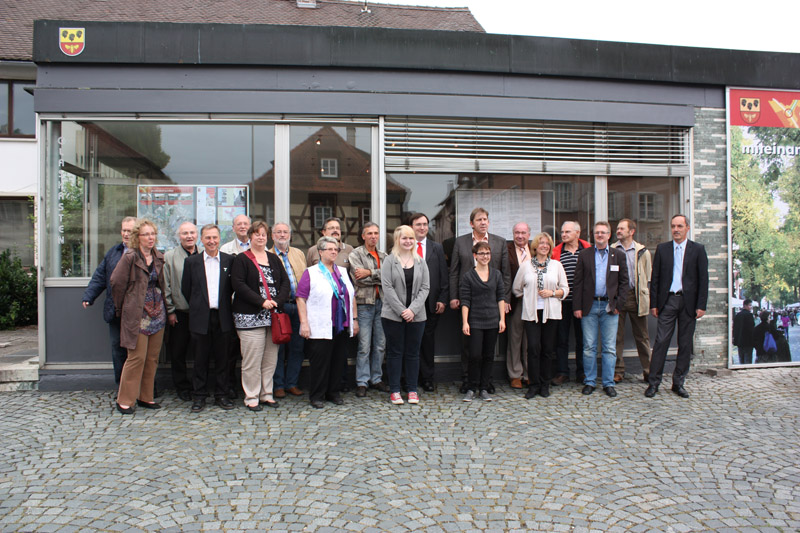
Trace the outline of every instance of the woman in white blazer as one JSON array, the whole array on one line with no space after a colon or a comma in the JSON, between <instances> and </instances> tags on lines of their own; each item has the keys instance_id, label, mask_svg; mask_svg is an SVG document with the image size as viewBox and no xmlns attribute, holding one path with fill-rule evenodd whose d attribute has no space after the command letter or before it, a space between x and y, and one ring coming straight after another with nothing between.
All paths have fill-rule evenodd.
<instances>
[{"instance_id":1,"label":"woman in white blazer","mask_svg":"<svg viewBox=\"0 0 800 533\"><path fill-rule=\"evenodd\" d=\"M300 335L306 339L306 348L310 363L309 373L310 381L310 399L312 407L323 408L325 399L337 405L343 404L340 392L341 375L347 356L348 339L358 333L357 309L354 290L346 270L334 264L339 252L339 244L334 238L325 236L319 239L316 246L320 256L320 262L306 269L297 285L296 300L300 322Z\"/></svg>"},{"instance_id":2,"label":"woman in white blazer","mask_svg":"<svg viewBox=\"0 0 800 533\"><path fill-rule=\"evenodd\" d=\"M532 259L521 265L513 283L512 290L515 296L522 297L522 320L526 332L528 347L528 372L530 383L524 398L529 399L539 394L543 397L550 396L550 386L556 354L558 324L561 319L561 302L569 292L567 277L561 263L550 259L554 244L551 236L546 233L540 233L533 238L530 245Z\"/></svg>"},{"instance_id":3,"label":"woman in white blazer","mask_svg":"<svg viewBox=\"0 0 800 533\"><path fill-rule=\"evenodd\" d=\"M385 258L381 268L381 279L384 296L381 315L383 328L386 339L386 360L390 391L390 401L396 405L404 403L401 394L401 375L404 367L408 390L408 402L412 404L420 403L417 387L419 370L419 353L426 320L426 300L430 290L429 273L426 262L414 251L417 243L413 228L403 225L395 229L394 236L394 245L391 253Z\"/></svg>"}]
</instances>

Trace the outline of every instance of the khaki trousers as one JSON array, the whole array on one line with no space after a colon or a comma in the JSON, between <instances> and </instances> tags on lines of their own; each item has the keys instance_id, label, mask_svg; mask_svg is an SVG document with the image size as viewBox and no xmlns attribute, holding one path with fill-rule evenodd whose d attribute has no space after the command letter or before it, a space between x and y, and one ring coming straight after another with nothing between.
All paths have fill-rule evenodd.
<instances>
[{"instance_id":1,"label":"khaki trousers","mask_svg":"<svg viewBox=\"0 0 800 533\"><path fill-rule=\"evenodd\" d=\"M625 323L626 316L630 318L631 326L641 365L645 372L649 371L651 351L648 331L647 328L647 315L639 317L635 295L635 289L631 289L628 293L624 308L619 315L619 320L617 332L616 349L616 357L615 373L624 374L625 370L625 365L623 355L624 345Z\"/></svg>"},{"instance_id":2,"label":"khaki trousers","mask_svg":"<svg viewBox=\"0 0 800 533\"><path fill-rule=\"evenodd\" d=\"M258 328L236 330L241 343L242 363L241 373L243 389L245 396L244 401L245 405L254 406L260 402L273 401L273 377L277 364L278 346L272 343L271 326Z\"/></svg>"},{"instance_id":3,"label":"khaki trousers","mask_svg":"<svg viewBox=\"0 0 800 533\"><path fill-rule=\"evenodd\" d=\"M117 399L117 403L124 406L132 406L137 399L147 403L153 402L154 383L157 365L165 330L163 329L152 335L138 334L136 348L128 351L127 358L123 367Z\"/></svg>"},{"instance_id":4,"label":"khaki trousers","mask_svg":"<svg viewBox=\"0 0 800 533\"><path fill-rule=\"evenodd\" d=\"M507 357L507 369L509 380L516 379L528 380L528 372L527 337L521 316L523 305L522 299L519 299L516 306L512 310L509 322Z\"/></svg>"}]
</instances>

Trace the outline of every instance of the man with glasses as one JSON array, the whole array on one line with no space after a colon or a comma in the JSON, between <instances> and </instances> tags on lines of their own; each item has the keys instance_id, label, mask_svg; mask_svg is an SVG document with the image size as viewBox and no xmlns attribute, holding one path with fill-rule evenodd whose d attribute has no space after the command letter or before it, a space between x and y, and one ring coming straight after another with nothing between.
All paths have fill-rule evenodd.
<instances>
[{"instance_id":1,"label":"man with glasses","mask_svg":"<svg viewBox=\"0 0 800 533\"><path fill-rule=\"evenodd\" d=\"M585 375L582 394L590 396L596 387L597 373L597 346L599 338L602 345L602 382L604 392L610 397L616 397L614 370L616 362L616 353L615 348L619 313L624 307L629 287L626 253L608 245L612 227L605 221L594 224L594 246L583 250L579 253L575 273L575 292L573 296L573 315L581 320L583 335L583 364Z\"/></svg>"},{"instance_id":2,"label":"man with glasses","mask_svg":"<svg viewBox=\"0 0 800 533\"><path fill-rule=\"evenodd\" d=\"M339 243L339 249L335 264L348 269L350 265L349 262L349 255L353 252L354 248L349 244L342 242L341 220L336 217L332 217L325 220L321 233L325 236L331 237ZM316 246L312 246L308 251L306 260L309 267L318 263L320 259L319 252Z\"/></svg>"},{"instance_id":3,"label":"man with glasses","mask_svg":"<svg viewBox=\"0 0 800 533\"><path fill-rule=\"evenodd\" d=\"M290 318L292 329L291 342L279 346L277 364L273 378L274 386L273 395L277 398L284 398L287 392L294 396L303 396L303 391L297 386L304 356L304 340L299 333L299 316L295 299L296 295L297 284L306 268L306 257L299 249L290 246L292 231L287 223L279 222L272 227L272 237L274 245L270 251L278 256L282 261L290 282L291 291L289 300L283 306L283 310Z\"/></svg>"},{"instance_id":4,"label":"man with glasses","mask_svg":"<svg viewBox=\"0 0 800 533\"><path fill-rule=\"evenodd\" d=\"M109 249L101 263L97 267L82 297L82 305L84 309L92 305L97 297L105 290L106 294L103 309L103 318L108 323L112 349L112 362L114 370L115 382L119 385L123 366L127 358L127 350L120 346L120 318L116 316L111 292L110 281L111 275L123 254L127 249L132 230L138 219L129 216L124 218L121 223L121 242Z\"/></svg>"}]
</instances>

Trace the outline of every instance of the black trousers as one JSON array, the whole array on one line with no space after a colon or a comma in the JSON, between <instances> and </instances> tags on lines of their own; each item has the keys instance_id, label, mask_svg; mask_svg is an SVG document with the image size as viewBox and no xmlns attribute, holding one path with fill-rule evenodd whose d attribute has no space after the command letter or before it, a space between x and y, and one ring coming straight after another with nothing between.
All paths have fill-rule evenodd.
<instances>
[{"instance_id":1,"label":"black trousers","mask_svg":"<svg viewBox=\"0 0 800 533\"><path fill-rule=\"evenodd\" d=\"M428 311L427 318L420 348L420 362L419 381L423 383L428 382L434 382L434 367L435 345L435 333L440 315Z\"/></svg>"},{"instance_id":2,"label":"black trousers","mask_svg":"<svg viewBox=\"0 0 800 533\"><path fill-rule=\"evenodd\" d=\"M468 339L469 349L469 371L468 378L470 387L473 391L484 390L488 389L491 378L495 347L499 333L498 328L487 329L471 328L470 329L470 336L463 336Z\"/></svg>"},{"instance_id":3,"label":"black trousers","mask_svg":"<svg viewBox=\"0 0 800 533\"><path fill-rule=\"evenodd\" d=\"M583 364L583 340L581 319L575 318L573 314L573 304L571 300L565 300L561 302L562 308L562 319L558 323L557 364L557 374L569 377L569 339L570 327L572 327L574 332L575 344L576 378L584 375Z\"/></svg>"},{"instance_id":4,"label":"black trousers","mask_svg":"<svg viewBox=\"0 0 800 533\"><path fill-rule=\"evenodd\" d=\"M334 334L332 339L306 339L306 352L310 362L309 376L310 401L320 401L334 398L339 395L342 375L342 370L347 359L348 347L350 339L349 331L346 329L338 335Z\"/></svg>"},{"instance_id":5,"label":"black trousers","mask_svg":"<svg viewBox=\"0 0 800 533\"><path fill-rule=\"evenodd\" d=\"M176 310L177 323L173 326L168 326L168 333L169 337L167 345L167 355L170 362L173 384L177 392L189 392L193 390L193 385L188 376L186 358L190 350L190 345L192 337L189 328L189 316L187 312Z\"/></svg>"},{"instance_id":6,"label":"black trousers","mask_svg":"<svg viewBox=\"0 0 800 533\"><path fill-rule=\"evenodd\" d=\"M683 297L679 295L670 295L665 305L658 315L656 338L653 349L650 367L649 384L657 386L661 383L668 348L676 326L678 330L678 352L672 381L674 386L682 386L688 373L693 349L693 340L696 324L696 310L685 309Z\"/></svg>"},{"instance_id":7,"label":"black trousers","mask_svg":"<svg viewBox=\"0 0 800 533\"><path fill-rule=\"evenodd\" d=\"M193 379L193 396L196 400L208 397L208 389L213 379L214 396L220 398L228 394L228 344L230 333L222 331L219 320L219 314L217 310L211 310L207 333L203 335L192 332L192 343L195 356ZM214 374L209 377L209 368L213 359L214 365Z\"/></svg>"},{"instance_id":8,"label":"black trousers","mask_svg":"<svg viewBox=\"0 0 800 533\"><path fill-rule=\"evenodd\" d=\"M523 321L527 338L528 354L528 374L530 382L530 386L540 388L542 384L550 382L553 378L559 325L560 321L551 319L543 323L543 310L537 310L537 316L538 322L528 321Z\"/></svg>"}]
</instances>

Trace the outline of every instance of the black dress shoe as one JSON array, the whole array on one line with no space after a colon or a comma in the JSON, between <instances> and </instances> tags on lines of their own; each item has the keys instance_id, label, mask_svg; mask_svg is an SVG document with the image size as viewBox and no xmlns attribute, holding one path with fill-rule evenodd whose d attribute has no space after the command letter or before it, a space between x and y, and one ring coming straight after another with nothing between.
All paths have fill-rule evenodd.
<instances>
[{"instance_id":1,"label":"black dress shoe","mask_svg":"<svg viewBox=\"0 0 800 533\"><path fill-rule=\"evenodd\" d=\"M263 407L259 404L253 405L255 406L246 405L247 409L254 412L258 412L263 410Z\"/></svg>"},{"instance_id":2,"label":"black dress shoe","mask_svg":"<svg viewBox=\"0 0 800 533\"><path fill-rule=\"evenodd\" d=\"M312 404L310 405L316 409L321 409L324 407L324 403L321 401L316 400L312 400L310 403Z\"/></svg>"},{"instance_id":3,"label":"black dress shoe","mask_svg":"<svg viewBox=\"0 0 800 533\"><path fill-rule=\"evenodd\" d=\"M328 397L327 400L336 405L342 405L345 403L344 402L340 395L336 394L338 395Z\"/></svg>"},{"instance_id":4,"label":"black dress shoe","mask_svg":"<svg viewBox=\"0 0 800 533\"><path fill-rule=\"evenodd\" d=\"M232 401L227 397L220 397L215 400L215 405L219 406L224 410L233 410L235 407Z\"/></svg>"},{"instance_id":5,"label":"black dress shoe","mask_svg":"<svg viewBox=\"0 0 800 533\"><path fill-rule=\"evenodd\" d=\"M544 398L546 398L550 396L550 384L549 380L548 380L541 384L539 394Z\"/></svg>"},{"instance_id":6,"label":"black dress shoe","mask_svg":"<svg viewBox=\"0 0 800 533\"><path fill-rule=\"evenodd\" d=\"M133 414L135 410L132 405L131 407L125 408L121 407L119 403L115 402L116 408L120 413L125 414Z\"/></svg>"},{"instance_id":7,"label":"black dress shoe","mask_svg":"<svg viewBox=\"0 0 800 533\"><path fill-rule=\"evenodd\" d=\"M539 390L538 388L534 386L530 386L527 390L524 396L526 400L527 399L531 399L534 398L538 393L539 395Z\"/></svg>"},{"instance_id":8,"label":"black dress shoe","mask_svg":"<svg viewBox=\"0 0 800 533\"><path fill-rule=\"evenodd\" d=\"M612 398L617 396L617 393L614 387L610 386L608 387L604 387L603 389L607 396L611 397Z\"/></svg>"},{"instance_id":9,"label":"black dress shoe","mask_svg":"<svg viewBox=\"0 0 800 533\"><path fill-rule=\"evenodd\" d=\"M646 397L651 398L655 396L658 391L658 386L651 384L650 384L644 393Z\"/></svg>"},{"instance_id":10,"label":"black dress shoe","mask_svg":"<svg viewBox=\"0 0 800 533\"><path fill-rule=\"evenodd\" d=\"M188 391L178 391L177 395L180 400L185 401L191 401L192 399L191 393Z\"/></svg>"},{"instance_id":11,"label":"black dress shoe","mask_svg":"<svg viewBox=\"0 0 800 533\"><path fill-rule=\"evenodd\" d=\"M461 385L459 390L461 394L467 394L465 393L469 390L471 390L468 382L467 381L463 381Z\"/></svg>"},{"instance_id":12,"label":"black dress shoe","mask_svg":"<svg viewBox=\"0 0 800 533\"><path fill-rule=\"evenodd\" d=\"M266 406L272 408L278 408L280 404L276 401L265 401L263 402L259 402L261 406Z\"/></svg>"},{"instance_id":13,"label":"black dress shoe","mask_svg":"<svg viewBox=\"0 0 800 533\"><path fill-rule=\"evenodd\" d=\"M683 398L689 398L689 394L685 389L683 386L679 386L673 385L671 389L672 392Z\"/></svg>"},{"instance_id":14,"label":"black dress shoe","mask_svg":"<svg viewBox=\"0 0 800 533\"><path fill-rule=\"evenodd\" d=\"M382 392L388 393L390 390L389 386L385 383L381 381L381 382L376 383L371 385L370 388L376 389Z\"/></svg>"},{"instance_id":15,"label":"black dress shoe","mask_svg":"<svg viewBox=\"0 0 800 533\"><path fill-rule=\"evenodd\" d=\"M367 387L365 386L358 386L356 390L356 396L360 398L366 397L367 393Z\"/></svg>"},{"instance_id":16,"label":"black dress shoe","mask_svg":"<svg viewBox=\"0 0 800 533\"><path fill-rule=\"evenodd\" d=\"M494 383L489 383L487 389L486 387L486 391L490 394L495 394L495 386L492 384Z\"/></svg>"},{"instance_id":17,"label":"black dress shoe","mask_svg":"<svg viewBox=\"0 0 800 533\"><path fill-rule=\"evenodd\" d=\"M430 381L425 381L422 386L423 390L427 392L433 392L434 390L434 386L432 382Z\"/></svg>"},{"instance_id":18,"label":"black dress shoe","mask_svg":"<svg viewBox=\"0 0 800 533\"><path fill-rule=\"evenodd\" d=\"M191 412L196 413L200 412L205 408L206 404L206 402L204 398L202 399L195 399L191 407Z\"/></svg>"},{"instance_id":19,"label":"black dress shoe","mask_svg":"<svg viewBox=\"0 0 800 533\"><path fill-rule=\"evenodd\" d=\"M146 409L150 409L154 410L161 409L161 407L158 403L152 402L154 403L148 403L137 399L137 404L138 406Z\"/></svg>"},{"instance_id":20,"label":"black dress shoe","mask_svg":"<svg viewBox=\"0 0 800 533\"><path fill-rule=\"evenodd\" d=\"M590 385L585 385L581 391L583 395L591 395L595 389L595 387Z\"/></svg>"}]
</instances>

